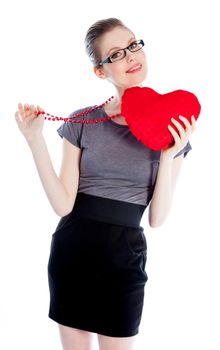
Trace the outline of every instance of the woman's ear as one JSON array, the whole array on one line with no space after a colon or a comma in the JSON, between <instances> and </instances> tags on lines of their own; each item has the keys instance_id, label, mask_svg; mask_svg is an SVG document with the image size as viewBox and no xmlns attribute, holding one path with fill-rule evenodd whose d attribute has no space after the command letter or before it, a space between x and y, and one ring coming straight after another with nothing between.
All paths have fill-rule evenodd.
<instances>
[{"instance_id":1,"label":"woman's ear","mask_svg":"<svg viewBox=\"0 0 220 350\"><path fill-rule=\"evenodd\" d=\"M102 67L100 67L94 66L93 68L94 72L96 75L98 77L102 79L106 79L107 77Z\"/></svg>"}]
</instances>

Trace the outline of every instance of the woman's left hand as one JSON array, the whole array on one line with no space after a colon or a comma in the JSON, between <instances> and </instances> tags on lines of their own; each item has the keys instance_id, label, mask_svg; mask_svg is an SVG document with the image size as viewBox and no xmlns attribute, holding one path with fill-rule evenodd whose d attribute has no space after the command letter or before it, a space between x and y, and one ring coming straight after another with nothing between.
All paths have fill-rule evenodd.
<instances>
[{"instance_id":1,"label":"woman's left hand","mask_svg":"<svg viewBox=\"0 0 220 350\"><path fill-rule=\"evenodd\" d=\"M196 121L194 116L191 117L191 125L187 118L183 117L184 116L179 116L179 119L182 121L185 126L185 128L174 118L171 119L172 123L174 124L178 131L178 133L169 123L168 128L172 135L174 139L174 145L170 146L167 147L161 150L161 155L170 158L172 158L185 147L188 141L191 134L195 131L196 127Z\"/></svg>"}]
</instances>

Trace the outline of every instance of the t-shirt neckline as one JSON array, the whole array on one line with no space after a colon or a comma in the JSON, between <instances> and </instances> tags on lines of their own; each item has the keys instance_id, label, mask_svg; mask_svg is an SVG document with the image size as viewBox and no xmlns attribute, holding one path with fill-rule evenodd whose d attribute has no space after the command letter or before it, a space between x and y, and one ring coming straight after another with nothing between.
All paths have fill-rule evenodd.
<instances>
[{"instance_id":1,"label":"t-shirt neckline","mask_svg":"<svg viewBox=\"0 0 220 350\"><path fill-rule=\"evenodd\" d=\"M127 125L120 124L113 121L113 119L109 119L108 122L112 123L110 124L117 126L115 127L129 128L129 126ZM108 114L105 112L104 107L103 105L101 108L104 115L108 117Z\"/></svg>"}]
</instances>

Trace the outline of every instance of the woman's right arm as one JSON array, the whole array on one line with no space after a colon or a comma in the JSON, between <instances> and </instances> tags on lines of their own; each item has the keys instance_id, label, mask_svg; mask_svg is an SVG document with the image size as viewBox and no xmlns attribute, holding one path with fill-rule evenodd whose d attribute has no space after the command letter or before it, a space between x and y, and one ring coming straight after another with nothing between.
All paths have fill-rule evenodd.
<instances>
[{"instance_id":1,"label":"woman's right arm","mask_svg":"<svg viewBox=\"0 0 220 350\"><path fill-rule=\"evenodd\" d=\"M25 138L31 150L36 167L42 184L49 201L56 214L61 217L66 215L72 210L75 200L78 188L79 178L79 166L81 155L81 150L72 144L64 138L63 141L63 154L59 177L57 175L52 164L46 143L42 133L44 118L41 114L36 119L36 111L34 106L25 105L24 108L19 103L19 112L17 111L15 115L18 126ZM39 106L38 110L42 110Z\"/></svg>"}]
</instances>

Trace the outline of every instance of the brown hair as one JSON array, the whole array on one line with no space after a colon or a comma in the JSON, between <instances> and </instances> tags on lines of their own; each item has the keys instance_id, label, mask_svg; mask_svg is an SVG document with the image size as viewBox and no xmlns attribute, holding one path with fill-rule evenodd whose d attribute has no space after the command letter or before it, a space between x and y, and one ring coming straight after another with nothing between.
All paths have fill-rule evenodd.
<instances>
[{"instance_id":1,"label":"brown hair","mask_svg":"<svg viewBox=\"0 0 220 350\"><path fill-rule=\"evenodd\" d=\"M94 23L88 30L84 41L87 54L89 57L94 66L99 66L99 63L101 60L100 54L97 43L98 39L104 34L119 26L128 29L121 20L120 20L116 18L108 18L106 19L100 20Z\"/></svg>"}]
</instances>

